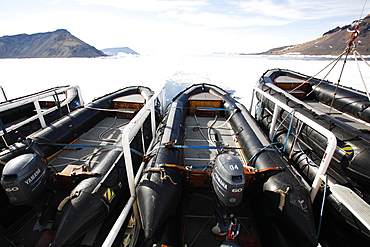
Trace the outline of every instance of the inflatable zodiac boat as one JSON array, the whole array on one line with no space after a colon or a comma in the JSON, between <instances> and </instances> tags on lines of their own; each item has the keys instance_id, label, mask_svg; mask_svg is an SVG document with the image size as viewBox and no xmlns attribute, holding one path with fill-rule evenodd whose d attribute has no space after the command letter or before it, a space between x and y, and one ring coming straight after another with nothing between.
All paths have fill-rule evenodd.
<instances>
[{"instance_id":1,"label":"inflatable zodiac boat","mask_svg":"<svg viewBox=\"0 0 370 247\"><path fill-rule=\"evenodd\" d=\"M36 131L47 126L49 124L67 114L73 111L83 104L79 87L77 86L62 86L52 88L39 92L18 98L13 99L0 102L0 124L1 130L0 149L5 148L14 143L22 136L27 136Z\"/></svg>"},{"instance_id":2,"label":"inflatable zodiac boat","mask_svg":"<svg viewBox=\"0 0 370 247\"><path fill-rule=\"evenodd\" d=\"M3 170L1 181L2 186L9 200L13 207L5 206L1 209L2 224L8 229L6 237L14 243L26 246L101 246L109 227L109 217L115 218L115 209L119 210L124 204L121 200L128 195L126 172L121 141L121 132L140 109L153 94L149 88L137 86L125 88L99 98L88 104L84 108L79 108L43 129L32 134L21 144L17 143L15 147L2 154L2 159L7 162ZM152 138L152 133L150 121L146 121L143 126L131 143L132 162L135 167L142 162L142 152L149 144ZM17 214L17 210L30 205L33 209L16 222L5 222L6 215Z\"/></svg>"},{"instance_id":3,"label":"inflatable zodiac boat","mask_svg":"<svg viewBox=\"0 0 370 247\"><path fill-rule=\"evenodd\" d=\"M317 246L316 229L308 190L295 175L295 171L291 168L269 142L248 111L230 95L219 87L208 84L198 84L190 87L177 95L167 109L164 119L157 130L158 137L152 152L148 156L148 160L137 189L137 200L143 230L136 246L186 246L265 246Z\"/></svg>"},{"instance_id":4,"label":"inflatable zodiac boat","mask_svg":"<svg viewBox=\"0 0 370 247\"><path fill-rule=\"evenodd\" d=\"M335 84L288 70L273 69L265 72L257 84L256 95L258 102L256 106L256 118L270 136L270 140L280 142L283 146L281 150L293 161L305 180L312 183L320 167L320 159L326 156L326 147L329 141L315 128L310 127L307 123L296 118L295 113L301 114L334 134L337 145L327 171L327 183L332 193L326 193L329 202L327 206L332 218L338 220L337 225L346 225L343 237L354 231L358 236L362 236L370 241L370 162L370 134L369 130L370 124L370 102L366 93L347 87ZM288 111L277 105L271 98L275 99L292 109ZM336 188L341 190L335 194Z\"/></svg>"}]
</instances>

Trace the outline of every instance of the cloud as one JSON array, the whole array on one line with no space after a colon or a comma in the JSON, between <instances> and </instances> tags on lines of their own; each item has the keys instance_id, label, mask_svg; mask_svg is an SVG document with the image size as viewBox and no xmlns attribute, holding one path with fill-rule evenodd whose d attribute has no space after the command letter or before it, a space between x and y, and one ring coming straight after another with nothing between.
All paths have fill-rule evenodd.
<instances>
[{"instance_id":1,"label":"cloud","mask_svg":"<svg viewBox=\"0 0 370 247\"><path fill-rule=\"evenodd\" d=\"M284 0L280 1L268 0L251 0L249 1L234 1L233 4L239 8L245 13L262 16L270 17L274 17L286 20L300 20L321 19L349 15L353 15L353 13L360 13L363 6L363 0L345 1L338 1L334 2L330 0Z\"/></svg>"},{"instance_id":2,"label":"cloud","mask_svg":"<svg viewBox=\"0 0 370 247\"><path fill-rule=\"evenodd\" d=\"M362 0L344 1L337 3L327 0L248 0L141 0L51 0L46 4L45 0L37 0L37 5L16 4L14 8L0 8L1 13L13 11L14 15L4 14L0 15L4 25L0 26L0 34L6 35L52 31L63 27L79 38L99 49L118 46L128 46L141 54L159 52L169 52L200 53L216 51L245 51L251 49L262 51L273 47L303 42L317 37L329 29L342 24L349 24L355 13L359 16L363 5Z\"/></svg>"},{"instance_id":3,"label":"cloud","mask_svg":"<svg viewBox=\"0 0 370 247\"><path fill-rule=\"evenodd\" d=\"M212 28L221 28L230 27L237 28L257 25L268 26L284 25L290 22L286 20L279 20L273 17L269 17L269 18L257 16L247 16L243 13L234 10L235 5L224 2L219 5L214 2L208 2L202 0L190 1L185 0L183 1L146 0L103 0L75 0L82 5L96 5L107 6L122 9L129 11L134 11L149 12L145 15L149 16L156 12L156 17L163 18L162 22L168 20L177 21L193 25L200 25Z\"/></svg>"},{"instance_id":4,"label":"cloud","mask_svg":"<svg viewBox=\"0 0 370 247\"><path fill-rule=\"evenodd\" d=\"M145 12L146 17L156 17L164 19L161 21L178 21L185 24L196 25L200 25L211 28L238 28L254 26L282 26L298 20L311 20L328 18L341 16L356 12L360 13L362 6L361 0L347 1L342 1L334 3L330 0L261 0L234 0L232 1L204 0L106 0L74 0L81 5L96 5L115 8L128 11Z\"/></svg>"},{"instance_id":5,"label":"cloud","mask_svg":"<svg viewBox=\"0 0 370 247\"><path fill-rule=\"evenodd\" d=\"M272 20L269 18L263 18L259 17L251 18L243 16L237 15L232 15L216 13L205 12L199 13L184 13L168 12L161 15L165 17L178 20L184 22L197 25L201 25L210 27L215 28L223 28L227 27L238 28L258 25L265 26L269 26L284 25L290 22L283 20Z\"/></svg>"},{"instance_id":6,"label":"cloud","mask_svg":"<svg viewBox=\"0 0 370 247\"><path fill-rule=\"evenodd\" d=\"M96 0L76 0L79 4L84 5L101 5L110 6L116 8L128 10L133 11L147 11L154 12L169 11L175 9L191 9L191 8L203 6L207 4L205 1L189 1L185 0L181 1L175 1L153 0Z\"/></svg>"}]
</instances>

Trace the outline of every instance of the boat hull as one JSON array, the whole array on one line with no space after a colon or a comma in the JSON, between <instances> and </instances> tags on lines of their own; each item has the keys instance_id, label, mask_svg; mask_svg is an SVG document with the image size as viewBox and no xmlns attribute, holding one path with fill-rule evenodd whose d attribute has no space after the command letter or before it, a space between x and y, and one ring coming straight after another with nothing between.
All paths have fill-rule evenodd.
<instances>
[{"instance_id":1,"label":"boat hull","mask_svg":"<svg viewBox=\"0 0 370 247\"><path fill-rule=\"evenodd\" d=\"M265 146L269 146L269 142L253 118L244 107L223 90L215 86L207 84L197 84L185 90L173 99L173 103L167 108L166 116L158 130L162 133L157 140L157 147L158 153L148 162L141 182L138 188L138 203L146 239L155 239L164 222L173 215L179 202L184 185L185 176L181 170L164 166L168 164L184 167L180 149L173 148L168 144L184 145L184 137L185 117L189 114L187 110L192 109L188 102L189 98L201 93L208 93L220 98L222 114L229 120L239 144L242 148L247 159L251 159L251 165L260 170L266 169L271 171L266 172L257 178L252 187L257 200L266 207L265 215L273 215L282 227L288 227L295 235L283 238L286 245L290 240L303 246L317 246L317 241L315 225L309 194L306 188L301 184L288 164L283 160L277 151L263 151ZM281 197L286 198L281 206ZM221 111L220 109L212 109L216 111ZM210 114L209 111L203 114ZM170 177L171 179L164 179Z\"/></svg>"},{"instance_id":2,"label":"boat hull","mask_svg":"<svg viewBox=\"0 0 370 247\"><path fill-rule=\"evenodd\" d=\"M37 222L40 232L45 230L42 223L50 217L55 223L52 229L55 233L51 246L57 246L78 245L86 232L104 222L113 222L109 218L113 211L122 209L129 195L124 158L121 145L119 142L122 129L130 120L121 117L124 112L137 112L137 102L130 103L136 109L130 110L115 109L114 102L117 98L128 97L132 95L139 95L147 101L153 93L147 87L129 87L99 98L95 100L84 108L78 109L44 129L29 136L45 155L49 156L48 169L53 179L47 182L47 188L49 196L47 204L39 207L43 210L39 212L41 216ZM152 137L151 122L149 117L144 123L142 128L131 142L132 156L132 162L135 173L142 160L143 149L148 147ZM11 155L33 152L20 144L21 148ZM116 104L129 104L121 101ZM106 235L107 231L99 231ZM103 244L99 241L96 245ZM98 232L98 238L102 239ZM16 211L17 207L11 209Z\"/></svg>"},{"instance_id":3,"label":"boat hull","mask_svg":"<svg viewBox=\"0 0 370 247\"><path fill-rule=\"evenodd\" d=\"M273 96L277 100L284 102L292 108L333 133L337 140L337 146L327 171L329 183L346 186L357 192L366 203L370 203L369 191L370 179L370 169L367 161L370 156L370 137L366 125L363 121L368 121L368 100L364 93L348 88L334 85L328 82L287 70L274 69L266 72L257 83L257 87ZM325 152L327 141L318 131L305 124L301 124L291 113L281 109L277 117L277 122L271 141L280 142L286 153L307 181L312 182L318 170L318 166L313 165L309 159L319 165ZM340 203L333 195L329 195L327 209L335 218L342 217L342 221L348 222L348 229L363 238L370 237L370 231ZM266 133L270 133L275 106L273 102L256 92L259 102L256 108L256 118ZM300 87L304 84L308 84L307 88L299 95L295 94L292 90ZM295 133L299 133L298 138L294 139ZM283 84L280 78L287 81ZM333 98L335 90L338 94ZM361 120L356 121L353 116ZM345 117L349 114L353 117ZM291 85L288 89L287 84Z\"/></svg>"}]
</instances>

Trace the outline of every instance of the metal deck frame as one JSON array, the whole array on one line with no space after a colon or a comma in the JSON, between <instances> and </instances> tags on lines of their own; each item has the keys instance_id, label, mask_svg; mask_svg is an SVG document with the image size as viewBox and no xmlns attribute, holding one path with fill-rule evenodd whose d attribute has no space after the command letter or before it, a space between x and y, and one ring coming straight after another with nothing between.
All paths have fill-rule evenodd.
<instances>
[{"instance_id":1,"label":"metal deck frame","mask_svg":"<svg viewBox=\"0 0 370 247\"><path fill-rule=\"evenodd\" d=\"M310 193L312 202L313 203L322 182L325 182L325 176L328 166L329 166L337 145L337 141L335 135L330 131L285 104L273 96L257 87L253 88L253 96L251 102L250 109L251 113L253 109L253 101L255 97L255 92L259 93L264 97L270 100L275 104L272 121L269 132L270 139L275 129L278 115L281 109L286 111L299 120L303 122L320 133L327 138L327 146L319 167L310 189ZM366 227L370 230L370 205L368 204L354 192L350 189L344 186L337 184L327 183L331 191L350 212ZM297 100L294 97L287 94L285 95L295 101Z\"/></svg>"},{"instance_id":2,"label":"metal deck frame","mask_svg":"<svg viewBox=\"0 0 370 247\"><path fill-rule=\"evenodd\" d=\"M35 107L36 111L35 115L20 122L9 127L4 130L0 130L0 136L3 137L4 133L12 131L17 129L37 119L39 119L42 128L46 128L46 124L44 116L54 111L58 110L58 106L52 107L46 110L42 110L40 104L40 100L50 97L55 96L62 93L66 93L68 91L75 90L76 94L78 94L80 98L80 104L83 105L84 103L81 96L81 91L79 86L75 85L73 86L66 86L58 88L53 88L46 92L41 92L34 95L27 96L23 98L12 100L0 103L0 112L16 108L26 104L33 103ZM64 102L62 102L61 106L68 105L70 102L67 97ZM72 99L75 97L69 97Z\"/></svg>"}]
</instances>

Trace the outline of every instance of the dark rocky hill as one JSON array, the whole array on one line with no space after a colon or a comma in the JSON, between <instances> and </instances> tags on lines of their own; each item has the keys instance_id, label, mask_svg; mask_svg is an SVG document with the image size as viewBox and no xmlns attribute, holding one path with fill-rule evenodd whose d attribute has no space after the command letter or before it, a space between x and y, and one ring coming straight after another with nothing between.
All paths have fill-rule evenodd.
<instances>
[{"instance_id":1,"label":"dark rocky hill","mask_svg":"<svg viewBox=\"0 0 370 247\"><path fill-rule=\"evenodd\" d=\"M117 47L115 48L110 48L102 49L103 52L107 55L118 55L118 53L122 53L135 55L139 55L140 54L136 52L128 47Z\"/></svg>"},{"instance_id":2,"label":"dark rocky hill","mask_svg":"<svg viewBox=\"0 0 370 247\"><path fill-rule=\"evenodd\" d=\"M106 56L103 52L87 44L74 36L66 30L60 29L53 32L39 33L29 35L27 34L22 34L11 36L6 36L0 37L0 58L39 58L62 57L64 58L69 57L91 57Z\"/></svg>"},{"instance_id":3,"label":"dark rocky hill","mask_svg":"<svg viewBox=\"0 0 370 247\"><path fill-rule=\"evenodd\" d=\"M314 55L338 55L342 53L347 46L349 39L350 41L351 34L347 29L354 29L353 25L351 24L341 27L337 27L324 33L322 37L305 43L296 45L280 47L271 49L266 52L259 53L265 55L278 55L291 54ZM355 41L356 47L358 52L363 55L370 55L370 15L369 15L363 19L359 26L359 35Z\"/></svg>"}]
</instances>

